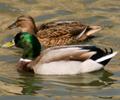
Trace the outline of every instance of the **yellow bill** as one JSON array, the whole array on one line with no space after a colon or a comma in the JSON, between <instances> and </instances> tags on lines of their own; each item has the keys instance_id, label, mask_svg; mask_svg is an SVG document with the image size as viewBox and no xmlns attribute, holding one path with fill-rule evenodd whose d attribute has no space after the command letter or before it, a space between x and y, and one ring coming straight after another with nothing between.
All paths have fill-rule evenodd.
<instances>
[{"instance_id":1,"label":"yellow bill","mask_svg":"<svg viewBox=\"0 0 120 100\"><path fill-rule=\"evenodd\" d=\"M14 40L10 40L12 41L7 42L1 46L4 47L9 48L15 46L15 44Z\"/></svg>"}]
</instances>

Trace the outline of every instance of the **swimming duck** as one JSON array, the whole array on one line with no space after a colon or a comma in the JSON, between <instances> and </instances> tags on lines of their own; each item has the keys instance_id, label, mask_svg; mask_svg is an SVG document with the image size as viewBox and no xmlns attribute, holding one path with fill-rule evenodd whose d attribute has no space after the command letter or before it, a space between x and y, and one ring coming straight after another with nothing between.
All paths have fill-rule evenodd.
<instances>
[{"instance_id":1,"label":"swimming duck","mask_svg":"<svg viewBox=\"0 0 120 100\"><path fill-rule=\"evenodd\" d=\"M41 46L39 41L36 37L36 36L27 32L21 32L16 35L14 40L15 42L16 47L24 49L23 50L23 54L19 61L17 65L19 71L25 71L34 72L35 74L50 75L70 75L84 73L96 71L102 69L111 59L113 57L118 53L113 51L112 49L108 50L108 49L103 50L95 46L87 45L73 45L61 46L51 47L44 50L41 50Z\"/></svg>"},{"instance_id":2,"label":"swimming duck","mask_svg":"<svg viewBox=\"0 0 120 100\"><path fill-rule=\"evenodd\" d=\"M30 16L21 15L23 16L19 16L16 21L12 24L8 26L8 29L13 29L11 28L19 27L22 33L23 32L30 32L28 33L36 35L43 46L47 48L48 47L63 45L68 45L75 42L75 43L81 41L85 40L86 38L91 37L92 34L96 32L101 30L101 27L99 26L90 26L81 24L79 21L63 21L51 22L42 24L37 27L35 24L35 23L34 19Z\"/></svg>"}]
</instances>

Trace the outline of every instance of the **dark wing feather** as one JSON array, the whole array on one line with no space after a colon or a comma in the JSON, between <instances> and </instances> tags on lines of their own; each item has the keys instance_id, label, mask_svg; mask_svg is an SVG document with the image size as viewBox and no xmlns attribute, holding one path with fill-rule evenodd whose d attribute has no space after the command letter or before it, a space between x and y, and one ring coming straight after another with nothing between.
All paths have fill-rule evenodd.
<instances>
[{"instance_id":1,"label":"dark wing feather","mask_svg":"<svg viewBox=\"0 0 120 100\"><path fill-rule=\"evenodd\" d=\"M78 42L82 41L89 37L94 33L102 29L101 28L100 26L90 26L81 24L79 21L57 21L59 22L54 22L43 24L38 28L39 31L37 33L38 38L45 47L48 47L60 45L67 45Z\"/></svg>"},{"instance_id":2,"label":"dark wing feather","mask_svg":"<svg viewBox=\"0 0 120 100\"><path fill-rule=\"evenodd\" d=\"M80 23L81 22L73 21L64 21L62 22L53 22L40 25L38 28L39 32L37 33L41 35L38 35L42 38L43 37L55 37L65 35L67 34L72 35L77 35L81 33L84 29L86 26Z\"/></svg>"}]
</instances>

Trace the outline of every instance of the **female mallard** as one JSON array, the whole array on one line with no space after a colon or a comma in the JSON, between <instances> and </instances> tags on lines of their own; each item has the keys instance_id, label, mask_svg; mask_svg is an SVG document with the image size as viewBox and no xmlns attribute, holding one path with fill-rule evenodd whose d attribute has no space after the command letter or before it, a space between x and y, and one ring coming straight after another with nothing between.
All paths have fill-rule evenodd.
<instances>
[{"instance_id":1,"label":"female mallard","mask_svg":"<svg viewBox=\"0 0 120 100\"><path fill-rule=\"evenodd\" d=\"M100 26L92 26L84 25L77 21L63 21L53 22L42 24L38 27L36 27L35 23L33 18L29 16L21 16L19 17L18 17L16 21L7 28L10 29L11 29L15 27L19 27L21 30L21 32L29 32L30 34L34 34L36 35L43 46L48 47L62 45L70 44L74 42L77 42L82 41L89 37L91 37L92 34L102 29L101 28Z\"/></svg>"},{"instance_id":2,"label":"female mallard","mask_svg":"<svg viewBox=\"0 0 120 100\"><path fill-rule=\"evenodd\" d=\"M22 70L27 71L32 71L37 74L52 75L68 75L84 73L91 72L99 70L111 60L111 58L117 54L117 52L113 52L113 51L111 48L109 52L106 48L105 51L97 47L93 46L88 46L90 45L85 46L79 45L58 46L49 48L43 51L41 51L41 46L38 40L35 35L30 34L27 32L21 32L23 33L18 33L15 37L15 45L18 47L23 49L23 53L22 57L19 61L17 66L20 71Z\"/></svg>"}]
</instances>

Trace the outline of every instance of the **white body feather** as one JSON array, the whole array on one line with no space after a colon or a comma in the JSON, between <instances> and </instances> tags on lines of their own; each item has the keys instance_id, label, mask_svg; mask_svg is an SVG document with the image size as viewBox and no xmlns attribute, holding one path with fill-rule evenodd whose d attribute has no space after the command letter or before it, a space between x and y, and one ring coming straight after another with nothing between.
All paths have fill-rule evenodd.
<instances>
[{"instance_id":1,"label":"white body feather","mask_svg":"<svg viewBox=\"0 0 120 100\"><path fill-rule=\"evenodd\" d=\"M37 74L51 75L55 74L53 75L68 75L77 74L90 72L99 70L100 69L103 67L102 65L92 60L89 59L83 62L77 61L61 61L46 63L42 64L38 63L38 64L34 66L34 72Z\"/></svg>"}]
</instances>

